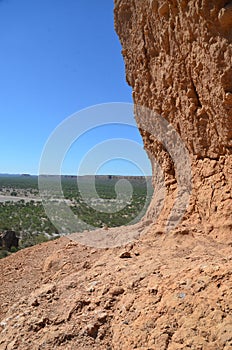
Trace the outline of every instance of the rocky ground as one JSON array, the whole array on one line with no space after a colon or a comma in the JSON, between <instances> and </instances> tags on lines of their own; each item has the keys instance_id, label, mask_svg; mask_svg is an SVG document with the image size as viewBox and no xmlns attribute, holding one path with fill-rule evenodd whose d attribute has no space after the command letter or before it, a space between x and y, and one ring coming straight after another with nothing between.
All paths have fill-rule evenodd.
<instances>
[{"instance_id":1,"label":"rocky ground","mask_svg":"<svg viewBox=\"0 0 232 350\"><path fill-rule=\"evenodd\" d=\"M0 350L63 349L106 349L124 350L137 349L169 350L180 349L229 350L232 346L232 242L220 243L208 236L204 236L199 228L167 234L152 229L138 240L123 247L108 249L97 249L84 246L67 238L62 238L54 242L50 242L26 249L0 261L1 285L1 331Z\"/></svg>"}]
</instances>

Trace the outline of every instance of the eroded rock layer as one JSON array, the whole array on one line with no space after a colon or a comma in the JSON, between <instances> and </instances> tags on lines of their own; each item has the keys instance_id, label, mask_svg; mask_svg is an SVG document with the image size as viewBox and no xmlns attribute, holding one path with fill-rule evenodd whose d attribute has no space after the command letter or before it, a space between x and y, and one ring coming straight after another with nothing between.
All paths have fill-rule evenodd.
<instances>
[{"instance_id":1,"label":"eroded rock layer","mask_svg":"<svg viewBox=\"0 0 232 350\"><path fill-rule=\"evenodd\" d=\"M216 0L173 0L169 1L161 0L117 0L115 6L115 26L123 47L122 53L125 61L127 82L133 87L133 97L136 105L144 106L166 119L177 131L188 150L191 158L193 179L192 183L193 187L189 209L184 219L191 218L191 223L205 225L206 232L211 231L217 235L217 227L224 225L228 235L231 231L232 193L232 52L232 1ZM156 185L156 172L155 161L160 164L165 175L167 195L167 199L163 214L163 222L167 217L171 209L171 205L176 195L176 173L167 150L157 140L154 136L141 127L140 130L144 140L145 147L148 152L154 167L154 181ZM152 219L154 211L154 200L147 215ZM141 113L136 113L137 124L141 126Z\"/></svg>"}]
</instances>

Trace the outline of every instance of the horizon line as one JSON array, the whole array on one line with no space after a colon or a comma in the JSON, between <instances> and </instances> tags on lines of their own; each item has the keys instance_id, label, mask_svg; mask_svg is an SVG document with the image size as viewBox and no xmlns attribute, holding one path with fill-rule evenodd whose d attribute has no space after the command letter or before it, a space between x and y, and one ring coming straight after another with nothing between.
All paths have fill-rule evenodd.
<instances>
[{"instance_id":1,"label":"horizon line","mask_svg":"<svg viewBox=\"0 0 232 350\"><path fill-rule=\"evenodd\" d=\"M122 177L152 177L152 175L150 174L143 175L127 174L128 175L122 174L86 174L82 175L66 174L39 174L21 173L0 173L0 176L22 176L26 177L35 176L37 177L42 176L57 176L76 177L80 177L93 176L97 177L103 176Z\"/></svg>"}]
</instances>

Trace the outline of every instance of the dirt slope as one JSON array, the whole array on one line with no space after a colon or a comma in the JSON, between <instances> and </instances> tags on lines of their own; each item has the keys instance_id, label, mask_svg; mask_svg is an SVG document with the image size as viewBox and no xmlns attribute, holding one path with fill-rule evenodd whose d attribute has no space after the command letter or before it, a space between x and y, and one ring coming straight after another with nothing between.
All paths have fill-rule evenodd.
<instances>
[{"instance_id":1,"label":"dirt slope","mask_svg":"<svg viewBox=\"0 0 232 350\"><path fill-rule=\"evenodd\" d=\"M221 244L208 237L203 239L203 232L195 230L191 235L180 235L170 236L150 234L139 241L126 247L99 250L82 246L65 238L24 250L1 261L1 332L0 349L16 349L20 350L39 349L180 349L232 349L232 280L231 271L232 261L231 244ZM124 252L130 257L122 258Z\"/></svg>"}]
</instances>

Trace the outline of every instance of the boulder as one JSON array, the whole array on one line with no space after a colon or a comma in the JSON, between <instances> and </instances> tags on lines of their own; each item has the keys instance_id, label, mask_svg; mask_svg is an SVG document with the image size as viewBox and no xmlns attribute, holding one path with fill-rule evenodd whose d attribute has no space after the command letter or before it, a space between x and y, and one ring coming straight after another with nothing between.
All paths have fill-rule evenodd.
<instances>
[{"instance_id":1,"label":"boulder","mask_svg":"<svg viewBox=\"0 0 232 350\"><path fill-rule=\"evenodd\" d=\"M19 239L17 236L15 231L9 230L0 235L0 246L1 246L6 249L9 250L13 247L18 247Z\"/></svg>"}]
</instances>

